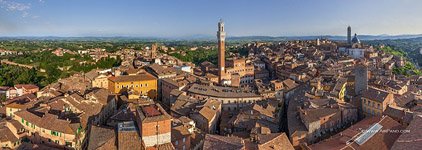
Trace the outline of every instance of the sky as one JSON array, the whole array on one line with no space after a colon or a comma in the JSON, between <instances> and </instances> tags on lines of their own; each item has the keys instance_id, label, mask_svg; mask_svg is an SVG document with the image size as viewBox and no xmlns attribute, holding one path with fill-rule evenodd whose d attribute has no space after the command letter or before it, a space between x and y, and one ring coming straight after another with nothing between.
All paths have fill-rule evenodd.
<instances>
[{"instance_id":1,"label":"sky","mask_svg":"<svg viewBox=\"0 0 422 150\"><path fill-rule=\"evenodd\" d=\"M227 36L295 36L328 35L345 35L347 26L352 26L352 32L362 35L374 35L387 34L391 35L408 34L422 34L422 0L417 0L0 0L0 36L126 36L149 37L177 37L205 35L215 36L218 22L220 18L224 19Z\"/></svg>"}]
</instances>

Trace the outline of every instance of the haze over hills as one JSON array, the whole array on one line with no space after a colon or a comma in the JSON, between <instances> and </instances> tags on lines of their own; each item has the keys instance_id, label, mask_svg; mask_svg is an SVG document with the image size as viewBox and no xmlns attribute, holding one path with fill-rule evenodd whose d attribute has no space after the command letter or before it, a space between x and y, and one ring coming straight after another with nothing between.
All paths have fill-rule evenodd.
<instances>
[{"instance_id":1,"label":"haze over hills","mask_svg":"<svg viewBox=\"0 0 422 150\"><path fill-rule=\"evenodd\" d=\"M153 41L157 40L159 41L172 40L203 41L209 41L214 40L217 38L213 35L196 34L198 35L181 36L175 37L169 37L147 36L91 36L71 37L49 36L6 36L0 37L0 40L20 39L35 40L95 40L93 41L100 40L132 40ZM323 38L338 41L342 41L346 40L346 36L332 35L324 35L318 36L312 35L314 36L228 36L227 39L229 41L273 41L296 40L311 40L319 38ZM385 40L389 39L393 40L398 39L410 39L415 38L422 37L422 34L413 34L411 35L405 34L403 35L358 35L360 40Z\"/></svg>"}]
</instances>

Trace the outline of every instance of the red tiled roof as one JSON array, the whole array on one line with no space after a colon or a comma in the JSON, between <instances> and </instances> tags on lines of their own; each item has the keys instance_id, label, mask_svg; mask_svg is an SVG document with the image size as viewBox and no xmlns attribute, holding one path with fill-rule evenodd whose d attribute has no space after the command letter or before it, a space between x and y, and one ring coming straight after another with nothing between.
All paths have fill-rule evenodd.
<instances>
[{"instance_id":1,"label":"red tiled roof","mask_svg":"<svg viewBox=\"0 0 422 150\"><path fill-rule=\"evenodd\" d=\"M227 149L234 150L238 150L245 149L245 145L243 139L236 137L228 137L216 135L207 134L205 137L203 147L203 149L212 150Z\"/></svg>"},{"instance_id":2,"label":"red tiled roof","mask_svg":"<svg viewBox=\"0 0 422 150\"><path fill-rule=\"evenodd\" d=\"M395 141L400 135L400 133L389 132L389 130L399 130L403 129L400 123L387 116L383 118L377 117L373 117L367 118L350 127L344 131L337 134L328 139L316 144L309 146L310 149L316 149L314 150L321 149L340 149L344 148L353 149L375 149L373 150L382 149L390 149ZM355 140L358 136L362 134L362 129L369 129L375 122L382 126L381 131L370 137L367 141L360 145L355 142Z\"/></svg>"},{"instance_id":3,"label":"red tiled roof","mask_svg":"<svg viewBox=\"0 0 422 150\"><path fill-rule=\"evenodd\" d=\"M149 106L144 106L143 105L142 110L146 115L147 117L151 117L161 115L162 113L157 109L159 108L157 108L152 105L147 105Z\"/></svg>"},{"instance_id":4,"label":"red tiled roof","mask_svg":"<svg viewBox=\"0 0 422 150\"><path fill-rule=\"evenodd\" d=\"M138 81L155 80L157 79L153 76L147 73L143 74L135 75L127 75L117 76L109 77L109 80L116 82L125 82Z\"/></svg>"},{"instance_id":5,"label":"red tiled roof","mask_svg":"<svg viewBox=\"0 0 422 150\"><path fill-rule=\"evenodd\" d=\"M422 149L422 132L421 128L422 120L422 115L416 115L412 122L411 121L410 125L405 129L409 131L404 133L396 140L391 149L394 150L418 150Z\"/></svg>"},{"instance_id":6,"label":"red tiled roof","mask_svg":"<svg viewBox=\"0 0 422 150\"><path fill-rule=\"evenodd\" d=\"M15 85L16 88L20 88L31 89L38 89L39 87L35 85L31 84L19 84Z\"/></svg>"}]
</instances>

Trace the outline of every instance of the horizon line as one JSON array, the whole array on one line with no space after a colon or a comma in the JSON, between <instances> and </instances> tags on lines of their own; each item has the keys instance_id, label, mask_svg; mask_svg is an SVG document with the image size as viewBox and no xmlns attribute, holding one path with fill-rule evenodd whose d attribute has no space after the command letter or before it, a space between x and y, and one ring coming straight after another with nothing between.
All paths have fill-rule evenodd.
<instances>
[{"instance_id":1,"label":"horizon line","mask_svg":"<svg viewBox=\"0 0 422 150\"><path fill-rule=\"evenodd\" d=\"M43 38L47 37L64 38L111 38L115 37L134 38L159 38L163 39L170 38L192 38L196 36L208 36L210 37L215 35L207 34L193 34L191 35L171 36L152 36L132 35L97 35L77 36L56 35L12 35L0 36L0 38ZM250 37L270 37L274 38L291 37L324 37L328 36L343 37L347 37L347 35L325 34L327 35L279 35L275 36L269 35L253 35L227 36L227 38ZM359 36L384 36L388 37L397 36L422 36L422 33L418 33L414 34L356 34Z\"/></svg>"}]
</instances>

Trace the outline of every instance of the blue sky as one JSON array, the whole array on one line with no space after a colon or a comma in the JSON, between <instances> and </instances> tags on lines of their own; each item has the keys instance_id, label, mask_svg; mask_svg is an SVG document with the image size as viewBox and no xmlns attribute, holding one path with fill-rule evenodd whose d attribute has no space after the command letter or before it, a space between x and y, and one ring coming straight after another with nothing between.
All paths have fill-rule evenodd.
<instances>
[{"instance_id":1,"label":"blue sky","mask_svg":"<svg viewBox=\"0 0 422 150\"><path fill-rule=\"evenodd\" d=\"M347 25L352 25L352 33L377 35L382 34L422 34L422 0L416 0L278 0L0 0L0 36L137 36L160 37L178 37L196 35L215 35L217 22L221 17L225 22L228 36L240 36L257 35L280 36L325 35L345 35Z\"/></svg>"}]
</instances>

